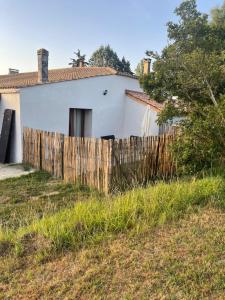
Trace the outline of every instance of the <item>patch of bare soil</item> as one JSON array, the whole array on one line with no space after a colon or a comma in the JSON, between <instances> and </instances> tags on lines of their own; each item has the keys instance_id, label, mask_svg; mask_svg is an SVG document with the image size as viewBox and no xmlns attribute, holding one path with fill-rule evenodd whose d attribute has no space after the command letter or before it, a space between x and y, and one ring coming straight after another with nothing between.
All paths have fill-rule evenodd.
<instances>
[{"instance_id":1,"label":"patch of bare soil","mask_svg":"<svg viewBox=\"0 0 225 300\"><path fill-rule=\"evenodd\" d=\"M0 180L2 180L10 178L19 177L23 175L28 175L28 174L33 172L34 170L25 171L23 166L19 164L0 164Z\"/></svg>"}]
</instances>

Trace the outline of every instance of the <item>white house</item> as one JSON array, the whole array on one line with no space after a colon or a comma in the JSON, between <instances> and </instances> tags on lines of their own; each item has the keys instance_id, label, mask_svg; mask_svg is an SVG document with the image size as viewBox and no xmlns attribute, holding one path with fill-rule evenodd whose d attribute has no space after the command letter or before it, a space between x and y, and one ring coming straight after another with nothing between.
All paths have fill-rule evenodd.
<instances>
[{"instance_id":1,"label":"white house","mask_svg":"<svg viewBox=\"0 0 225 300\"><path fill-rule=\"evenodd\" d=\"M38 52L38 72L22 73L16 73L0 76L0 132L2 127L5 109L10 109L15 111L15 115L12 129L12 133L9 151L10 162L22 162L22 136L23 128L27 127L54 132L59 132L68 135L75 136L100 137L113 135L117 138L123 138L131 136L138 136L159 135L159 128L156 122L158 112L162 109L162 105L150 99L140 88L138 79L134 76L120 73L109 67L85 67L58 69L48 70L48 51L41 49ZM151 64L147 59L146 64ZM149 71L149 65L145 66Z\"/></svg>"}]
</instances>

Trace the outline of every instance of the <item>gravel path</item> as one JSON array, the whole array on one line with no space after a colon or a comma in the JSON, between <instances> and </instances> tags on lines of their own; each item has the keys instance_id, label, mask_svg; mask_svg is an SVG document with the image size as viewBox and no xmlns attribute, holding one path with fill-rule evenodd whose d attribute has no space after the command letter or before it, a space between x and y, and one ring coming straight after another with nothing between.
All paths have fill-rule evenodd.
<instances>
[{"instance_id":1,"label":"gravel path","mask_svg":"<svg viewBox=\"0 0 225 300\"><path fill-rule=\"evenodd\" d=\"M22 165L13 164L9 165L5 164L0 164L0 180L3 180L8 178L19 177L19 176L26 175L34 171L35 170L24 171L24 169Z\"/></svg>"}]
</instances>

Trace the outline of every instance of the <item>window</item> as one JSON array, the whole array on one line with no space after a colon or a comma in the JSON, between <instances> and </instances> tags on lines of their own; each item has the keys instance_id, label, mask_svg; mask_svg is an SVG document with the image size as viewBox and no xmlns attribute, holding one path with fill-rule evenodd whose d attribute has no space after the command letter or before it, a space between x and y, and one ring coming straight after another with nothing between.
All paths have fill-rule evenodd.
<instances>
[{"instance_id":1,"label":"window","mask_svg":"<svg viewBox=\"0 0 225 300\"><path fill-rule=\"evenodd\" d=\"M92 114L92 110L88 109L80 109L70 108L69 123L69 135L71 136L84 137L91 136L91 132Z\"/></svg>"}]
</instances>

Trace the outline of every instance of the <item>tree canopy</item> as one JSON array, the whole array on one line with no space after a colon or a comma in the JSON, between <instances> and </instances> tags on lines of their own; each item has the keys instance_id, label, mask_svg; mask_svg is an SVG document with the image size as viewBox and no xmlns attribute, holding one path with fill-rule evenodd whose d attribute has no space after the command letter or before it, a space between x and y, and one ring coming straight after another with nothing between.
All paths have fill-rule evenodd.
<instances>
[{"instance_id":1,"label":"tree canopy","mask_svg":"<svg viewBox=\"0 0 225 300\"><path fill-rule=\"evenodd\" d=\"M225 28L225 1L224 3L221 7L217 7L213 9L212 9L211 13L212 17L212 24L218 26Z\"/></svg>"},{"instance_id":2,"label":"tree canopy","mask_svg":"<svg viewBox=\"0 0 225 300\"><path fill-rule=\"evenodd\" d=\"M141 83L146 91L154 98L159 101L171 100L175 95L179 98L181 102L192 103L212 103L215 105L219 100L221 94L225 94L225 75L224 71L225 53L225 32L220 26L216 26L213 22L208 22L208 16L197 11L196 0L189 0L183 2L175 11L177 15L180 19L178 23L168 22L168 37L171 44L164 48L161 55L150 51L146 52L155 60L153 67L154 72L149 75L141 78Z\"/></svg>"},{"instance_id":3,"label":"tree canopy","mask_svg":"<svg viewBox=\"0 0 225 300\"><path fill-rule=\"evenodd\" d=\"M80 67L88 65L89 64L85 61L86 55L81 55L81 53L79 49L77 50L79 51L75 52L74 53L76 57L77 58L71 58L71 62L68 64L71 65L73 67Z\"/></svg>"},{"instance_id":4,"label":"tree canopy","mask_svg":"<svg viewBox=\"0 0 225 300\"><path fill-rule=\"evenodd\" d=\"M89 61L89 65L93 66L104 67L111 67L121 72L132 74L132 72L130 66L130 62L123 57L121 61L117 54L109 45L106 46L100 46L92 55Z\"/></svg>"},{"instance_id":5,"label":"tree canopy","mask_svg":"<svg viewBox=\"0 0 225 300\"><path fill-rule=\"evenodd\" d=\"M204 126L205 122L214 122L209 116L219 116L215 120L214 124L220 133L215 135L214 145L217 150L220 143L221 149L225 146L224 117L225 85L225 16L224 12L225 4L220 8L212 9L212 18L210 21L208 15L198 12L195 0L185 0L176 8L175 12L179 19L178 23L170 22L167 24L168 32L169 45L164 48L161 54L155 53L151 51L146 52L154 61L152 73L141 77L140 81L144 89L151 97L160 102L165 102L165 107L158 120L161 123L166 122L176 116L185 116L185 120L181 124L182 133L180 143L185 144L183 139L186 137L189 142L189 151L193 144L201 133L200 131ZM192 153L184 148L183 153L189 161ZM205 155L202 161L207 161Z\"/></svg>"}]
</instances>

